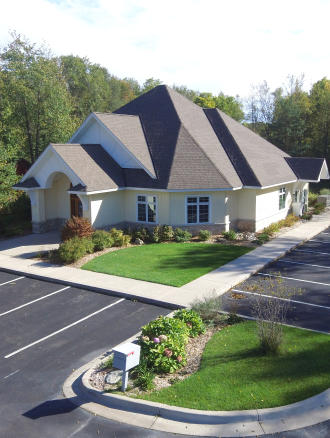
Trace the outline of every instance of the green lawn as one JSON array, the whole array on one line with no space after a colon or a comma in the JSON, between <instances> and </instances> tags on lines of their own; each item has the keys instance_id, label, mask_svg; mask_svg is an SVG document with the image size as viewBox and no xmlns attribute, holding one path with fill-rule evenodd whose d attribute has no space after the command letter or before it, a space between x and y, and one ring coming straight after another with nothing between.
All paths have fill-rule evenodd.
<instances>
[{"instance_id":1,"label":"green lawn","mask_svg":"<svg viewBox=\"0 0 330 438\"><path fill-rule=\"evenodd\" d=\"M203 356L200 370L185 380L170 387L144 396L140 398L182 407L205 410L241 410L282 406L303 400L322 392L330 387L330 363L329 359L330 343L330 336L305 330L284 327L285 337L284 347L281 356L263 356L259 353L255 322L245 322L240 324L227 327L213 337L206 346Z\"/></svg>"},{"instance_id":2,"label":"green lawn","mask_svg":"<svg viewBox=\"0 0 330 438\"><path fill-rule=\"evenodd\" d=\"M254 248L230 245L205 244L195 243L164 243L162 244L153 244L135 247L126 248L112 252L96 258L85 264L82 269L114 275L173 286L179 287L247 253Z\"/></svg>"}]
</instances>

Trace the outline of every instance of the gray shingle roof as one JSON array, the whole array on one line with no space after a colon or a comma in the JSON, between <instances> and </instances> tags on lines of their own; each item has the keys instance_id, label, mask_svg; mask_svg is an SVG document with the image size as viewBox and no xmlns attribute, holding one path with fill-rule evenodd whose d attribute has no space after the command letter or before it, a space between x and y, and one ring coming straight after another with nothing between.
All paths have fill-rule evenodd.
<instances>
[{"instance_id":1,"label":"gray shingle roof","mask_svg":"<svg viewBox=\"0 0 330 438\"><path fill-rule=\"evenodd\" d=\"M261 186L268 186L290 181L297 180L296 176L284 158L290 156L252 131L220 111L216 110L230 133L233 139L240 149L252 171L258 180Z\"/></svg>"},{"instance_id":2,"label":"gray shingle roof","mask_svg":"<svg viewBox=\"0 0 330 438\"><path fill-rule=\"evenodd\" d=\"M118 139L143 165L153 176L156 176L149 150L140 120L139 115L124 115L109 113L100 113L96 112L95 115Z\"/></svg>"},{"instance_id":3,"label":"gray shingle roof","mask_svg":"<svg viewBox=\"0 0 330 438\"><path fill-rule=\"evenodd\" d=\"M39 183L33 177L28 179L23 182L19 182L12 186L14 188L18 188L16 189L23 188L36 188L40 187Z\"/></svg>"},{"instance_id":4,"label":"gray shingle roof","mask_svg":"<svg viewBox=\"0 0 330 438\"><path fill-rule=\"evenodd\" d=\"M51 144L53 148L68 165L84 184L85 188L84 191L87 192L114 189L126 186L123 171L121 167L116 162L105 150L101 145L95 144L87 144L83 145L77 144Z\"/></svg>"},{"instance_id":5,"label":"gray shingle roof","mask_svg":"<svg viewBox=\"0 0 330 438\"><path fill-rule=\"evenodd\" d=\"M296 174L297 178L309 181L318 181L319 179L322 168L324 162L324 158L315 158L299 157L295 158L291 157L287 157L286 160L295 174Z\"/></svg>"}]
</instances>

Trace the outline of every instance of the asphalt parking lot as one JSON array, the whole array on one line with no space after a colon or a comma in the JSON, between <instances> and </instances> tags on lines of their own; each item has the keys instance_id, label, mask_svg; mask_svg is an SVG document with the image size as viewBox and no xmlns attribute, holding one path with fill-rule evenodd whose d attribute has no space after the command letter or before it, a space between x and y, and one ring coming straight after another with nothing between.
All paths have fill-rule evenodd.
<instances>
[{"instance_id":1,"label":"asphalt parking lot","mask_svg":"<svg viewBox=\"0 0 330 438\"><path fill-rule=\"evenodd\" d=\"M301 245L244 282L232 290L242 293L247 298L234 300L230 299L230 293L224 294L224 300L228 310L234 301L237 308L237 313L246 316L251 316L251 310L255 295L251 286L252 285L267 277L278 274L283 280L283 284L290 288L301 289L301 293L295 296L292 308L287 315L288 324L300 327L330 333L330 227L307 242Z\"/></svg>"},{"instance_id":2,"label":"asphalt parking lot","mask_svg":"<svg viewBox=\"0 0 330 438\"><path fill-rule=\"evenodd\" d=\"M167 309L60 285L0 272L0 436L8 438L85 437L147 437L145 430L102 419L78 408L62 396L62 385L70 373L103 352L124 341L139 331L142 326L159 315L170 313ZM152 435L161 438L169 435L159 432Z\"/></svg>"}]
</instances>

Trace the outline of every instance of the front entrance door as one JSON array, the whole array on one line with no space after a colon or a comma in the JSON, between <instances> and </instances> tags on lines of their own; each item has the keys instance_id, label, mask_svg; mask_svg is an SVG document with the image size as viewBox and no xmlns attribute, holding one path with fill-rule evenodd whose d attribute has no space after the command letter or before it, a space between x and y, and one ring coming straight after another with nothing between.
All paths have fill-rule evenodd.
<instances>
[{"instance_id":1,"label":"front entrance door","mask_svg":"<svg viewBox=\"0 0 330 438\"><path fill-rule=\"evenodd\" d=\"M70 194L70 198L71 214L71 219L73 216L78 217L83 217L83 209L82 204L78 196L74 194Z\"/></svg>"}]
</instances>

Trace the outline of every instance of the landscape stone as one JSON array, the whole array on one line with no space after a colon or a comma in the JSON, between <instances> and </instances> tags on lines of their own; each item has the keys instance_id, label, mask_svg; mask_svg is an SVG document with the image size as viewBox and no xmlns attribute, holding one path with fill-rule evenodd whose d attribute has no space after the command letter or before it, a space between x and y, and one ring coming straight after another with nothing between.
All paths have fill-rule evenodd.
<instances>
[{"instance_id":1,"label":"landscape stone","mask_svg":"<svg viewBox=\"0 0 330 438\"><path fill-rule=\"evenodd\" d=\"M123 371L121 370L116 370L108 373L105 378L105 383L110 384L115 384L121 380L122 380Z\"/></svg>"},{"instance_id":2,"label":"landscape stone","mask_svg":"<svg viewBox=\"0 0 330 438\"><path fill-rule=\"evenodd\" d=\"M135 242L135 244L139 245L143 245L145 243L140 239L136 239Z\"/></svg>"}]
</instances>

